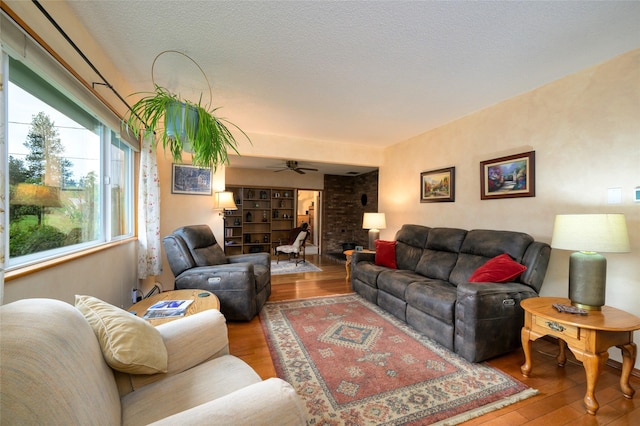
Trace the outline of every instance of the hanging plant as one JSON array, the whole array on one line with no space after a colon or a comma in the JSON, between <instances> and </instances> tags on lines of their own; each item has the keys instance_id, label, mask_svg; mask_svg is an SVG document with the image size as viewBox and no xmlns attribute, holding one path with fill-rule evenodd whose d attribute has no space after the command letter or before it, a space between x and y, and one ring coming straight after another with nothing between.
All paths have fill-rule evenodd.
<instances>
[{"instance_id":1,"label":"hanging plant","mask_svg":"<svg viewBox=\"0 0 640 426\"><path fill-rule=\"evenodd\" d=\"M134 94L147 94L132 106L123 123L137 135L143 132L145 136L151 133L156 133L162 143L163 149L170 152L174 162L181 163L183 152L190 152L192 156L192 164L199 167L216 169L218 165L228 164L228 151L231 150L239 155L236 140L225 124L231 125L237 129L250 141L249 137L237 126L227 120L213 115L218 108L209 110L201 104L202 95L197 103L182 99L167 89L156 84L154 79L155 92L139 92ZM204 75L204 73L197 63L183 53L175 51L163 51L155 58L152 67L152 81L153 79L153 68L158 57L164 53L172 52L181 54L192 60Z\"/></svg>"}]
</instances>

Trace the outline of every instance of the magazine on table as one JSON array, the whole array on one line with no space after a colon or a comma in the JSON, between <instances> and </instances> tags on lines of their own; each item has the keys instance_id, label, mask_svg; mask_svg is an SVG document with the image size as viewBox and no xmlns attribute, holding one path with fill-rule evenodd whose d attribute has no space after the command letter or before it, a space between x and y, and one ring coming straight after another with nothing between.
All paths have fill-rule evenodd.
<instances>
[{"instance_id":1,"label":"magazine on table","mask_svg":"<svg viewBox=\"0 0 640 426\"><path fill-rule=\"evenodd\" d=\"M149 307L143 318L148 319L175 317L184 316L188 307L194 300L164 300L156 303Z\"/></svg>"}]
</instances>

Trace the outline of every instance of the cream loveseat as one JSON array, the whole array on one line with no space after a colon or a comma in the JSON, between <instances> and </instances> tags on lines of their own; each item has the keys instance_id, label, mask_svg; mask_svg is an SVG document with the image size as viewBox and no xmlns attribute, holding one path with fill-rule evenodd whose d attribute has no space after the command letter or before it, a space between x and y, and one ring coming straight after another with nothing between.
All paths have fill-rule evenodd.
<instances>
[{"instance_id":1,"label":"cream loveseat","mask_svg":"<svg viewBox=\"0 0 640 426\"><path fill-rule=\"evenodd\" d=\"M209 310L155 327L127 312L114 307L103 309L105 303L85 296L81 306L50 299L24 299L0 307L0 421L1 425L117 425L201 425L206 424L229 425L305 425L304 407L293 388L285 381L274 378L263 381L246 363L228 353L226 320L218 310ZM122 314L135 318L135 327L142 327L142 331L123 336L117 329L96 331L95 325L104 326L117 317L128 321ZM145 354L144 349L152 346L159 335L161 347L153 353ZM128 340L129 347L111 349L111 353L105 353L105 344L115 346ZM122 371L150 371L158 368L167 371L153 374L131 374ZM110 365L116 365L121 371L114 370Z\"/></svg>"}]
</instances>

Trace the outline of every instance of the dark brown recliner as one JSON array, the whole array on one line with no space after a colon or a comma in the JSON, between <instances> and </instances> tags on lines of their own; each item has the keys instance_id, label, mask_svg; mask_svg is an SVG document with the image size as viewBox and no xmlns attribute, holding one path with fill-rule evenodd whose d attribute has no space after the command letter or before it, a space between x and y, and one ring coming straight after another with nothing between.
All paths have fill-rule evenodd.
<instances>
[{"instance_id":1,"label":"dark brown recliner","mask_svg":"<svg viewBox=\"0 0 640 426\"><path fill-rule=\"evenodd\" d=\"M213 293L220 299L220 309L227 320L249 321L259 312L271 293L270 255L266 253L247 254L227 256L217 242L208 224L181 227L162 239L170 267L175 277L175 289L203 289Z\"/></svg>"}]
</instances>

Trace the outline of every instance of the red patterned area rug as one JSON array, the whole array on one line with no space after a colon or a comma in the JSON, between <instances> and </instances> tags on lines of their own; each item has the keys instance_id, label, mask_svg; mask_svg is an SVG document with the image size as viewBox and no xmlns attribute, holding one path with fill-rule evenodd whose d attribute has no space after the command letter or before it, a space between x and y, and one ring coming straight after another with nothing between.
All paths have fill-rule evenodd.
<instances>
[{"instance_id":1,"label":"red patterned area rug","mask_svg":"<svg viewBox=\"0 0 640 426\"><path fill-rule=\"evenodd\" d=\"M500 371L481 363L470 363L421 335L391 315L356 294L281 302L267 302L260 315L261 322L278 375L293 385L306 404L309 425L396 425L405 424L424 425L431 424L454 425L535 395L536 391Z\"/></svg>"}]
</instances>

